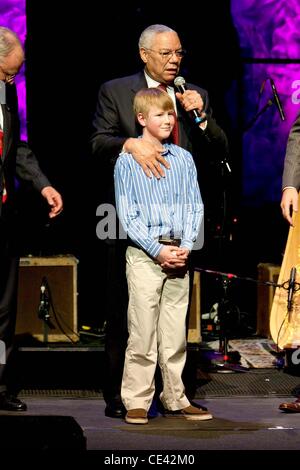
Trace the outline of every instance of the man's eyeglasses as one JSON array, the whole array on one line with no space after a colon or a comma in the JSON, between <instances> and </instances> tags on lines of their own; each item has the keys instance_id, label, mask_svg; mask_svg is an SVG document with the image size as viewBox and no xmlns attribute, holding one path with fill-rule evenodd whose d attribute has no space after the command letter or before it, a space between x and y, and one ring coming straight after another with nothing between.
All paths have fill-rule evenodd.
<instances>
[{"instance_id":1,"label":"man's eyeglasses","mask_svg":"<svg viewBox=\"0 0 300 470\"><path fill-rule=\"evenodd\" d=\"M182 59L186 54L186 51L183 49L173 50L166 50L158 51L148 48L144 48L147 50L157 53L161 56L161 58L165 60L169 60L173 55L174 53L178 58Z\"/></svg>"}]
</instances>

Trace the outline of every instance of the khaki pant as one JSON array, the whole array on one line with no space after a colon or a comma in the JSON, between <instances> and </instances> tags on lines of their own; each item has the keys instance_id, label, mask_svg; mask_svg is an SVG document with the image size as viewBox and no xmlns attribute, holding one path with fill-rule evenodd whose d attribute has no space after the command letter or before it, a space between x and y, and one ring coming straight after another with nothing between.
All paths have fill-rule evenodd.
<instances>
[{"instance_id":1,"label":"khaki pant","mask_svg":"<svg viewBox=\"0 0 300 470\"><path fill-rule=\"evenodd\" d=\"M133 247L128 247L126 254L126 272L129 292L128 321L129 338L126 352L121 393L123 402L127 410L138 408L149 410L155 390L154 377L157 361L158 360L161 369L163 382L163 390L160 397L164 407L172 411L184 408L190 404L185 394L184 387L181 376L186 360L186 328L185 324L189 297L189 277L187 273L182 277L168 277L162 270L160 266L141 250Z\"/></svg>"}]
</instances>

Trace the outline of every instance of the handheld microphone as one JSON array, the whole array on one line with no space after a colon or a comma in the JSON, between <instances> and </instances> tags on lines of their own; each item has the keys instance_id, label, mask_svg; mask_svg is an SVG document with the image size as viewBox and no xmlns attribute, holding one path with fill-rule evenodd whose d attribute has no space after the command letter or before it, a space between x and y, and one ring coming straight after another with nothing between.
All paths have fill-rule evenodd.
<instances>
[{"instance_id":1,"label":"handheld microphone","mask_svg":"<svg viewBox=\"0 0 300 470\"><path fill-rule=\"evenodd\" d=\"M274 98L275 104L279 112L281 120L283 121L285 120L285 116L281 102L279 98L275 84L273 79L271 78L270 77L270 82Z\"/></svg>"},{"instance_id":2,"label":"handheld microphone","mask_svg":"<svg viewBox=\"0 0 300 470\"><path fill-rule=\"evenodd\" d=\"M292 304L293 294L295 289L295 285L296 273L297 272L296 267L292 267L290 272L290 276L289 280L288 289L287 308L289 312L292 310Z\"/></svg>"},{"instance_id":3,"label":"handheld microphone","mask_svg":"<svg viewBox=\"0 0 300 470\"><path fill-rule=\"evenodd\" d=\"M174 81L174 85L175 85L179 92L183 94L186 90L186 84L185 79L181 76L177 76ZM195 109L194 109L190 112L192 116L195 123L198 124L206 120L206 117L201 117L200 113Z\"/></svg>"}]
</instances>

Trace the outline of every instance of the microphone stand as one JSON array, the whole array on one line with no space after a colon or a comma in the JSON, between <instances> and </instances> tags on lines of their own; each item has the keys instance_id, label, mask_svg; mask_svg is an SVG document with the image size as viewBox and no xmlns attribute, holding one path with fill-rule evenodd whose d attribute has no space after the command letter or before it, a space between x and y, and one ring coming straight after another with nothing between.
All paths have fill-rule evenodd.
<instances>
[{"instance_id":1,"label":"microphone stand","mask_svg":"<svg viewBox=\"0 0 300 470\"><path fill-rule=\"evenodd\" d=\"M246 125L243 130L245 132L249 130L254 124L257 120L269 107L273 105L273 102L270 98L265 105L260 109Z\"/></svg>"},{"instance_id":2,"label":"microphone stand","mask_svg":"<svg viewBox=\"0 0 300 470\"><path fill-rule=\"evenodd\" d=\"M222 278L222 285L223 293L218 307L219 327L219 351L223 356L223 361L217 364L217 372L220 373L246 372L249 369L238 364L230 362L230 357L228 351L228 343L229 329L228 320L229 318L237 307L230 303L228 296L228 290L231 284L231 278L227 276L223 275Z\"/></svg>"},{"instance_id":3,"label":"microphone stand","mask_svg":"<svg viewBox=\"0 0 300 470\"><path fill-rule=\"evenodd\" d=\"M47 346L48 342L48 338L49 328L48 324L44 319L43 326L44 333L43 337L43 341Z\"/></svg>"},{"instance_id":4,"label":"microphone stand","mask_svg":"<svg viewBox=\"0 0 300 470\"><path fill-rule=\"evenodd\" d=\"M228 288L230 287L232 279L236 279L240 280L253 282L258 284L282 288L288 291L290 287L290 279L280 284L272 281L263 281L248 277L242 277L235 274L216 271L199 267L195 267L194 270L198 272L203 272L214 275L222 278L222 286L223 290L222 297L219 304L218 309L219 324L220 328L219 333L219 351L222 355L222 362L217 363L217 372L221 373L240 372L244 372L248 371L248 368L230 362L230 355L228 352L228 339L229 331L227 319L234 310L234 304L230 304L228 296ZM294 281L292 295L300 289L300 283ZM290 316L290 312L287 305L287 311Z\"/></svg>"},{"instance_id":5,"label":"microphone stand","mask_svg":"<svg viewBox=\"0 0 300 470\"><path fill-rule=\"evenodd\" d=\"M43 288L43 296L40 302L38 310L38 315L39 319L43 320L43 332L44 330L43 339L44 343L47 344L48 342L48 338L49 328L51 329L55 329L55 327L51 321L50 318L50 306L49 297L47 292L48 286L47 280L43 277L41 285L41 291Z\"/></svg>"}]
</instances>

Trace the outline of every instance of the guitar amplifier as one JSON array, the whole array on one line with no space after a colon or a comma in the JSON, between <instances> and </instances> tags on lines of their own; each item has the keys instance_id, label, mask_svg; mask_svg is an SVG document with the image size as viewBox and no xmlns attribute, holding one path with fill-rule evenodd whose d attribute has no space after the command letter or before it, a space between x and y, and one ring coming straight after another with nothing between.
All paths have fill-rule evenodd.
<instances>
[{"instance_id":1,"label":"guitar amplifier","mask_svg":"<svg viewBox=\"0 0 300 470\"><path fill-rule=\"evenodd\" d=\"M30 256L20 258L17 314L16 331L16 335L28 335L40 341L45 341L47 336L47 342L61 342L78 341L77 310L77 265L78 261L73 255L57 255L59 256L39 257ZM43 279L45 279L49 290L48 295L51 301L49 307L50 321L54 329L48 327L46 322L39 317L39 310L41 290L41 286Z\"/></svg>"},{"instance_id":2,"label":"guitar amplifier","mask_svg":"<svg viewBox=\"0 0 300 470\"><path fill-rule=\"evenodd\" d=\"M262 284L258 284L257 291L257 323L256 334L260 336L269 338L271 337L270 330L270 325L269 325L273 299L275 292L275 287ZM281 267L277 265L270 263L259 263L257 267L258 271L258 281L265 281L277 283L280 272Z\"/></svg>"}]
</instances>

